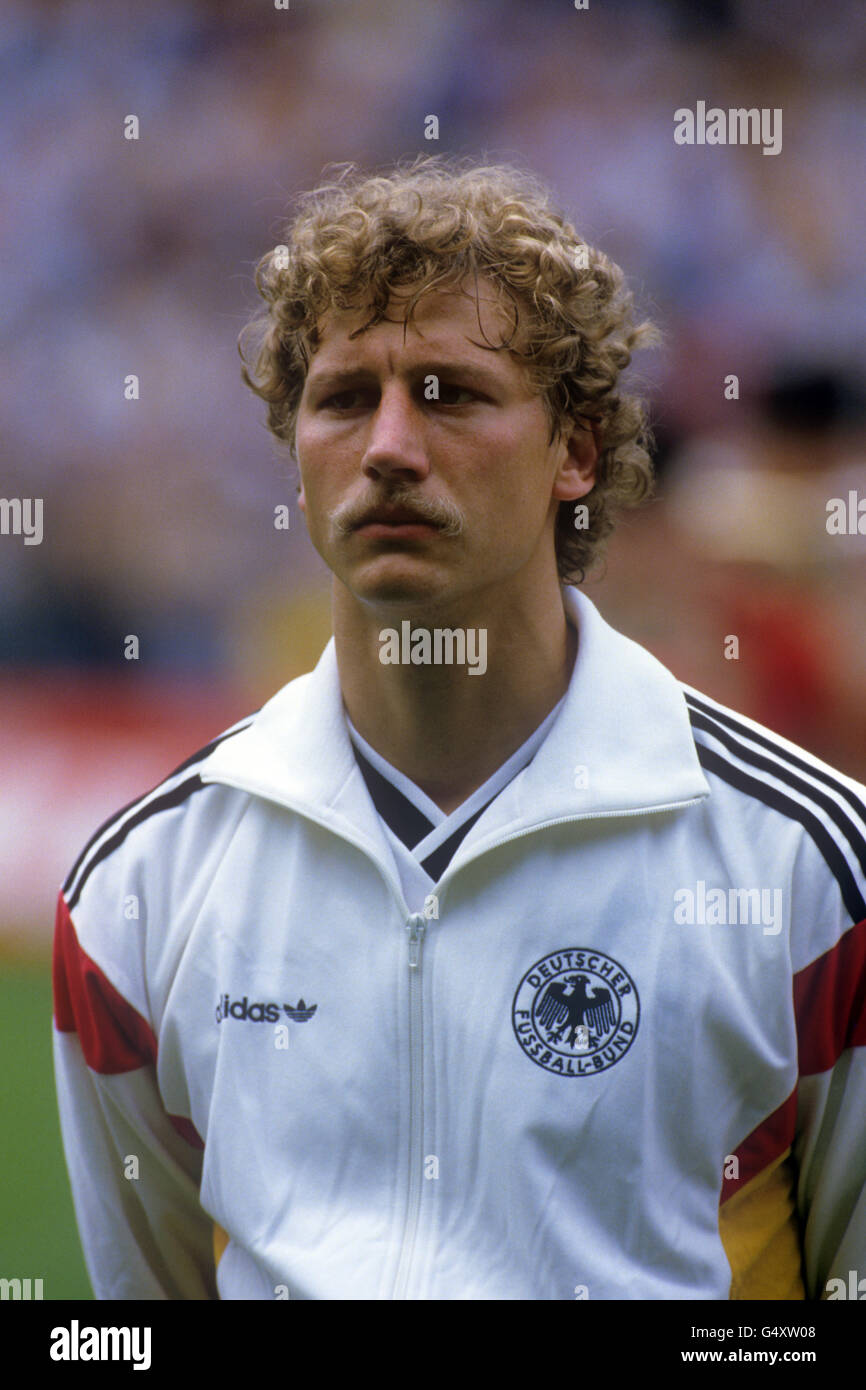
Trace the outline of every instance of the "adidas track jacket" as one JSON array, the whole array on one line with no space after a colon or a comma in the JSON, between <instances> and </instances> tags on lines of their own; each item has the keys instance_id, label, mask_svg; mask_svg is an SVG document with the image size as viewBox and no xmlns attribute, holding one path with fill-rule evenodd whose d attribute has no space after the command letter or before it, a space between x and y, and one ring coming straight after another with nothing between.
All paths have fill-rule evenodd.
<instances>
[{"instance_id":1,"label":"adidas track jacket","mask_svg":"<svg viewBox=\"0 0 866 1390\"><path fill-rule=\"evenodd\" d=\"M822 1298L866 1264L866 789L766 730L684 687L646 651L611 629L585 596L570 587L563 595L581 642L563 707L532 761L490 804L424 899L407 902L346 730L332 640L316 666L99 828L61 889L55 937L55 1063L62 1131L81 1237L96 1296L103 1299L635 1299Z\"/></svg>"}]
</instances>

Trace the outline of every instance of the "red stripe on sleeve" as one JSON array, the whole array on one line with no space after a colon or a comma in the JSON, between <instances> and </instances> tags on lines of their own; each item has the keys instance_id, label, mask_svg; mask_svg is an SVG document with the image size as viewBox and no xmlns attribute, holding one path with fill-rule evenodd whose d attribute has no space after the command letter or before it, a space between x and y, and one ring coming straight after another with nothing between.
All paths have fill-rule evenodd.
<instances>
[{"instance_id":1,"label":"red stripe on sleeve","mask_svg":"<svg viewBox=\"0 0 866 1390\"><path fill-rule=\"evenodd\" d=\"M795 1133L797 1106L797 1092L796 1087L786 1100L751 1132L735 1151L733 1156L738 1160L738 1176L734 1178L724 1178L720 1199L720 1205L727 1201L741 1187L762 1171L792 1144Z\"/></svg>"},{"instance_id":2,"label":"red stripe on sleeve","mask_svg":"<svg viewBox=\"0 0 866 1390\"><path fill-rule=\"evenodd\" d=\"M833 1067L845 1049L866 1045L866 919L849 929L836 945L794 976L794 1004L799 1046L799 1071L801 1076L816 1074Z\"/></svg>"},{"instance_id":3,"label":"red stripe on sleeve","mask_svg":"<svg viewBox=\"0 0 866 1390\"><path fill-rule=\"evenodd\" d=\"M55 928L53 962L54 1014L58 1031L78 1033L86 1062L93 1071L108 1075L127 1072L157 1061L157 1040L148 1023L109 981L94 961L82 950L62 893L58 902Z\"/></svg>"},{"instance_id":4,"label":"red stripe on sleeve","mask_svg":"<svg viewBox=\"0 0 866 1390\"><path fill-rule=\"evenodd\" d=\"M836 945L794 976L793 997L798 1042L799 1076L813 1075L832 1069L845 1049L866 1045L866 924L865 920L848 930ZM724 1178L720 1202L724 1203L741 1187L781 1154L794 1141L797 1109L796 1088L784 1103L755 1129L734 1152L740 1164L737 1179Z\"/></svg>"}]
</instances>

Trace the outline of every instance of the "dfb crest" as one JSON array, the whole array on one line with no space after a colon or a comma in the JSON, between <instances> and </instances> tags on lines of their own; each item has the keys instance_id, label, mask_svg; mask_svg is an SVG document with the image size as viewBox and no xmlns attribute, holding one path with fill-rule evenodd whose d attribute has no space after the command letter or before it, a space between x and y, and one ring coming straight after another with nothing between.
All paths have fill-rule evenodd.
<instances>
[{"instance_id":1,"label":"dfb crest","mask_svg":"<svg viewBox=\"0 0 866 1390\"><path fill-rule=\"evenodd\" d=\"M590 948L571 948L547 954L525 973L515 993L512 1015L513 1028L521 1048L537 1065L563 1076L592 1076L619 1062L631 1046L638 1029L640 1006L635 983L620 964L607 955Z\"/></svg>"}]
</instances>

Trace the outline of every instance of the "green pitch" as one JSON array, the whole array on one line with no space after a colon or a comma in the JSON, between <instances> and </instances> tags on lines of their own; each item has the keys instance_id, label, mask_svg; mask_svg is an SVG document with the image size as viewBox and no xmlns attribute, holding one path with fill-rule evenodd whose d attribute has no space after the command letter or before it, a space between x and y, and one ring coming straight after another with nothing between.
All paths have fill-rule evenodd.
<instances>
[{"instance_id":1,"label":"green pitch","mask_svg":"<svg viewBox=\"0 0 866 1390\"><path fill-rule=\"evenodd\" d=\"M42 1279L44 1299L93 1299L82 1257L61 1144L55 1097L51 1048L52 1012L50 966L27 964L6 958L0 961L0 1057L3 1061L0 1088L0 1278Z\"/></svg>"}]
</instances>

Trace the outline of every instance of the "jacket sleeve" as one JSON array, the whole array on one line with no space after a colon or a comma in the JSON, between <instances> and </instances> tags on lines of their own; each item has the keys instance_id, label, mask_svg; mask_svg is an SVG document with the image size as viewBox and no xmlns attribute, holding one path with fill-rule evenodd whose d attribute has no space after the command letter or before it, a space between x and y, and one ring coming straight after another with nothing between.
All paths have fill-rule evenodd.
<instances>
[{"instance_id":1,"label":"jacket sleeve","mask_svg":"<svg viewBox=\"0 0 866 1390\"><path fill-rule=\"evenodd\" d=\"M866 919L854 925L843 925L837 942L794 976L794 998L798 1027L800 1080L798 1085L796 1154L799 1170L798 1199L803 1235L804 1268L807 1297L818 1299L866 1297ZM852 1295L851 1288L863 1279L862 1289Z\"/></svg>"},{"instance_id":2,"label":"jacket sleeve","mask_svg":"<svg viewBox=\"0 0 866 1390\"><path fill-rule=\"evenodd\" d=\"M96 1299L217 1299L213 1250L213 1225L198 1203L204 1149L190 1119L166 1114L157 1083L157 1041L145 1007L146 992L132 965L95 959L84 950L62 893L57 908L53 958L55 1074L62 1136L84 1255Z\"/></svg>"}]
</instances>

